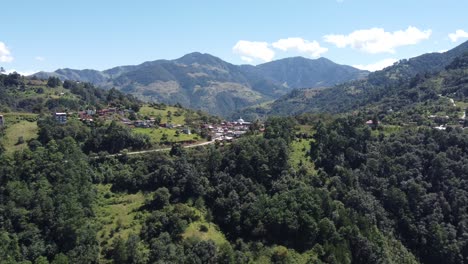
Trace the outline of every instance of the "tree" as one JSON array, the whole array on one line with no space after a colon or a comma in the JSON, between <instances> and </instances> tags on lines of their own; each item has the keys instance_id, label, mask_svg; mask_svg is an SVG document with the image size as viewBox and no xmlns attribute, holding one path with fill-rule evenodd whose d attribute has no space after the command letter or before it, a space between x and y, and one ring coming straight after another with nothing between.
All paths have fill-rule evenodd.
<instances>
[{"instance_id":1,"label":"tree","mask_svg":"<svg viewBox=\"0 0 468 264\"><path fill-rule=\"evenodd\" d=\"M119 235L118 237L114 239L112 246L112 252L111 256L114 263L119 264L124 264L128 263L128 254L125 242Z\"/></svg>"},{"instance_id":2,"label":"tree","mask_svg":"<svg viewBox=\"0 0 468 264\"><path fill-rule=\"evenodd\" d=\"M264 137L268 139L281 138L285 140L288 144L294 139L295 133L294 129L296 125L295 119L288 117L269 117L265 124L265 132Z\"/></svg>"},{"instance_id":3,"label":"tree","mask_svg":"<svg viewBox=\"0 0 468 264\"><path fill-rule=\"evenodd\" d=\"M56 255L51 263L52 264L67 264L69 263L69 259L68 258L65 254L61 253L60 253Z\"/></svg>"},{"instance_id":4,"label":"tree","mask_svg":"<svg viewBox=\"0 0 468 264\"><path fill-rule=\"evenodd\" d=\"M52 88L53 88L57 87L61 85L61 82L59 78L58 77L54 77L52 76L48 78L47 85L48 86Z\"/></svg>"},{"instance_id":5,"label":"tree","mask_svg":"<svg viewBox=\"0 0 468 264\"><path fill-rule=\"evenodd\" d=\"M153 207L156 209L161 209L168 205L169 205L170 197L170 193L168 189L164 187L162 187L157 189L154 195L153 201L151 203L152 207Z\"/></svg>"}]
</instances>

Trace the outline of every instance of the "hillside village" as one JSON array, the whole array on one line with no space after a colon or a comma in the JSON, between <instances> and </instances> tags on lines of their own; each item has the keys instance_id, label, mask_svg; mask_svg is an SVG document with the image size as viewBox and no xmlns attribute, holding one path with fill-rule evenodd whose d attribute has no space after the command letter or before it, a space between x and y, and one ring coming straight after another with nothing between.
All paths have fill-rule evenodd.
<instances>
[{"instance_id":1,"label":"hillside village","mask_svg":"<svg viewBox=\"0 0 468 264\"><path fill-rule=\"evenodd\" d=\"M65 124L70 118L74 118L90 125L97 120L105 122L116 121L130 128L149 129L175 130L175 134L196 135L200 136L205 139L211 141L225 141L230 142L250 131L252 123L248 122L241 118L233 121L209 122L186 124L188 123L174 122L171 118L163 120L161 116L153 116L143 115L131 109L122 109L115 107L97 110L92 109L76 112L57 112L53 114L56 121L60 124ZM198 139L180 140L179 143L184 143L189 144L194 143L200 140L198 136ZM263 133L264 130L263 124L258 123L258 130ZM171 116L171 111L169 110L167 115ZM176 121L182 121L180 119Z\"/></svg>"}]
</instances>

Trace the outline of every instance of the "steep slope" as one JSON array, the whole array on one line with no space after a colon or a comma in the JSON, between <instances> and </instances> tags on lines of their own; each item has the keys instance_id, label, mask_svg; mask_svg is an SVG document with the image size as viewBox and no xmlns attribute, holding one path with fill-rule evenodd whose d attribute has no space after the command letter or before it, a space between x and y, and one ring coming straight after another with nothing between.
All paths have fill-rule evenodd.
<instances>
[{"instance_id":1,"label":"steep slope","mask_svg":"<svg viewBox=\"0 0 468 264\"><path fill-rule=\"evenodd\" d=\"M242 108L278 98L285 94L294 88L327 86L354 79L360 78L368 73L353 68L349 66L339 65L325 59L312 60L303 58L294 58L281 60L256 66L243 65L239 66L228 63L212 55L195 52L174 60L156 60L132 66L120 66L105 71L61 69L51 73L41 72L35 75L43 79L52 76L58 77L63 80L68 79L91 82L105 88L115 88L134 95L143 100L163 102L171 104L178 103L191 108L204 110L214 114L227 115Z\"/></svg>"}]
</instances>

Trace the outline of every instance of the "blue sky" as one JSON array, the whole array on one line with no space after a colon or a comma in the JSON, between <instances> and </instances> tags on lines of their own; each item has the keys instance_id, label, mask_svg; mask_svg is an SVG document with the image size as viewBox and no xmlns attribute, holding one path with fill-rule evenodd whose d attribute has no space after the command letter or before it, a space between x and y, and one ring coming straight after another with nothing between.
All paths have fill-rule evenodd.
<instances>
[{"instance_id":1,"label":"blue sky","mask_svg":"<svg viewBox=\"0 0 468 264\"><path fill-rule=\"evenodd\" d=\"M450 49L468 40L468 20L466 15L468 1L453 0L437 1L416 1L402 0L384 1L344 0L236 1L180 0L162 1L111 1L97 0L63 1L5 0L0 6L0 65L9 71L15 70L24 73L30 73L41 70L52 71L59 68L94 69L102 70L121 65L130 65L158 59L174 59L195 51L212 54L234 64L256 64L292 56L301 56L309 58L326 57L340 64L357 65L362 68L374 70L390 64L395 60L412 57L429 52L437 52Z\"/></svg>"}]
</instances>

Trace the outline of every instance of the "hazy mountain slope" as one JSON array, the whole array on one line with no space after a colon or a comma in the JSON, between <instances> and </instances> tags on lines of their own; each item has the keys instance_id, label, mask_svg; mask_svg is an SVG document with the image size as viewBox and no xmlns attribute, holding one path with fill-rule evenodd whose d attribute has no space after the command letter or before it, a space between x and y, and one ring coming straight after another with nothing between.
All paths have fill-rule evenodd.
<instances>
[{"instance_id":1,"label":"hazy mountain slope","mask_svg":"<svg viewBox=\"0 0 468 264\"><path fill-rule=\"evenodd\" d=\"M95 70L88 69L82 70L77 70L65 68L66 69L59 69L52 73L45 72L41 72L33 74L39 78L46 79L50 76L58 77L62 80L71 80L85 82L89 82L97 85L101 85L107 82L109 77L108 75L102 72Z\"/></svg>"},{"instance_id":2,"label":"hazy mountain slope","mask_svg":"<svg viewBox=\"0 0 468 264\"><path fill-rule=\"evenodd\" d=\"M287 58L259 65L256 67L263 76L278 83L282 83L286 86L293 89L309 87L315 87L332 86L339 83L355 79L359 79L367 76L368 72L366 71L359 70L350 66L342 65L337 64L325 58L321 58L314 60L307 59L302 57L294 57L292 58Z\"/></svg>"},{"instance_id":3,"label":"hazy mountain slope","mask_svg":"<svg viewBox=\"0 0 468 264\"><path fill-rule=\"evenodd\" d=\"M105 88L115 88L134 95L143 100L163 102L171 104L180 103L184 106L207 111L214 114L227 115L242 108L278 98L295 88L327 86L354 79L359 79L368 73L348 66L338 65L326 59L312 60L298 57L289 59L285 59L256 66L243 65L239 66L228 63L212 55L195 52L174 60L156 60L132 66L121 66L103 71L61 69L51 73L41 72L35 75L43 79L49 76L56 76L63 80L68 79L91 82Z\"/></svg>"}]
</instances>

